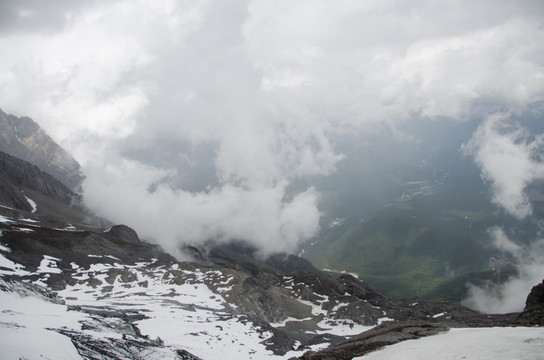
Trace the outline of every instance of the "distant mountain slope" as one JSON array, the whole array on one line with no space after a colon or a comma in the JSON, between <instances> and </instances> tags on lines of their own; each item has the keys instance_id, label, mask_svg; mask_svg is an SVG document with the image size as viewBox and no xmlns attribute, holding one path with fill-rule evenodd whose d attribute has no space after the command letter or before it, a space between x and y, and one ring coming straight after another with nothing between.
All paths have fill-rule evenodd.
<instances>
[{"instance_id":1,"label":"distant mountain slope","mask_svg":"<svg viewBox=\"0 0 544 360\"><path fill-rule=\"evenodd\" d=\"M54 141L38 124L28 117L23 117L19 118L10 114L9 115L0 110L0 151L4 152L31 163L37 166L44 171L52 175L57 179L73 190L78 188L83 179L79 163L67 152L57 144Z\"/></svg>"},{"instance_id":2,"label":"distant mountain slope","mask_svg":"<svg viewBox=\"0 0 544 360\"><path fill-rule=\"evenodd\" d=\"M389 150L392 140L380 139L375 143L368 140L360 144L359 158L345 159L339 165L339 171L348 169L353 176L338 177L342 182L328 184L323 199L325 213L320 234L307 242L301 250L301 255L312 262L317 268L356 273L365 281L391 296L417 296L450 301L460 301L467 296L467 283L481 284L485 280L504 280L513 273L512 254L500 251L494 246L488 230L496 225L506 230L518 246L529 245L541 236L539 223L544 216L544 188L542 183L531 184L526 190L533 207L534 216L522 221L508 215L500 208L492 204L490 186L483 181L479 169L471 158L460 151L461 145L467 142L481 123L481 118L465 123L433 124L426 138L422 136L419 142L401 142ZM542 111L530 111L513 117L531 134L543 133ZM535 107L543 107L539 102Z\"/></svg>"},{"instance_id":3,"label":"distant mountain slope","mask_svg":"<svg viewBox=\"0 0 544 360\"><path fill-rule=\"evenodd\" d=\"M484 195L469 186L464 190L452 184L444 184L457 187L456 191L444 191L415 199L396 203L379 209L365 219L347 219L329 232L329 238L319 240L304 248L304 256L320 269L343 270L356 273L364 280L391 296L418 296L451 301L459 301L466 297L466 281L476 282L488 278L495 279L499 274L506 276L513 270L507 254L503 253L489 244L488 228L498 223L512 225L515 220L496 213ZM530 233L538 231L534 223L527 222L523 224L516 223ZM463 278L464 283L455 285L455 280Z\"/></svg>"},{"instance_id":4,"label":"distant mountain slope","mask_svg":"<svg viewBox=\"0 0 544 360\"><path fill-rule=\"evenodd\" d=\"M80 196L73 192L51 175L42 171L36 166L10 155L0 152L0 215L29 219L58 227L62 227L70 225L77 226L105 226L108 222L93 215L86 211L81 202Z\"/></svg>"}]
</instances>

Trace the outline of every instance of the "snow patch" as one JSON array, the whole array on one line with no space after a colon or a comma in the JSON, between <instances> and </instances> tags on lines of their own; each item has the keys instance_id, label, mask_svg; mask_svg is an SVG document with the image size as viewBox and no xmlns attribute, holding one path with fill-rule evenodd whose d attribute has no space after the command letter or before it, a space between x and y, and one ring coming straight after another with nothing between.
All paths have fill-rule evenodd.
<instances>
[{"instance_id":1,"label":"snow patch","mask_svg":"<svg viewBox=\"0 0 544 360\"><path fill-rule=\"evenodd\" d=\"M57 261L61 260L54 257L46 255L44 255L42 260L37 270L37 273L58 273L58 274L62 273L62 270L58 268Z\"/></svg>"},{"instance_id":2,"label":"snow patch","mask_svg":"<svg viewBox=\"0 0 544 360\"><path fill-rule=\"evenodd\" d=\"M0 274L13 275L22 276L30 274L29 272L25 271L23 266L8 259L2 254L0 254Z\"/></svg>"},{"instance_id":3,"label":"snow patch","mask_svg":"<svg viewBox=\"0 0 544 360\"><path fill-rule=\"evenodd\" d=\"M336 304L331 310L331 313L335 313L339 311L338 310L349 305L349 303L340 303Z\"/></svg>"},{"instance_id":4,"label":"snow patch","mask_svg":"<svg viewBox=\"0 0 544 360\"><path fill-rule=\"evenodd\" d=\"M8 246L1 243L0 244L0 250L6 252L11 252L11 250ZM0 237L2 236L2 232L0 229Z\"/></svg>"},{"instance_id":5,"label":"snow patch","mask_svg":"<svg viewBox=\"0 0 544 360\"><path fill-rule=\"evenodd\" d=\"M348 272L344 270L337 270L326 268L321 269L326 272L329 272L339 274L345 274L350 275L356 278L357 279L359 279L359 275L356 273L352 272Z\"/></svg>"},{"instance_id":6,"label":"snow patch","mask_svg":"<svg viewBox=\"0 0 544 360\"><path fill-rule=\"evenodd\" d=\"M0 215L0 223L9 224L14 223L14 221L4 216Z\"/></svg>"},{"instance_id":7,"label":"snow patch","mask_svg":"<svg viewBox=\"0 0 544 360\"><path fill-rule=\"evenodd\" d=\"M380 325L385 322L390 321L394 321L393 319L386 317L382 317L377 320L377 325Z\"/></svg>"},{"instance_id":8,"label":"snow patch","mask_svg":"<svg viewBox=\"0 0 544 360\"><path fill-rule=\"evenodd\" d=\"M328 226L328 227L332 229L333 228L337 227L343 224L347 218L336 218L330 222Z\"/></svg>"},{"instance_id":9,"label":"snow patch","mask_svg":"<svg viewBox=\"0 0 544 360\"><path fill-rule=\"evenodd\" d=\"M3 359L82 359L68 337L59 334L51 329L65 327L80 328L79 322L85 318L82 314L67 310L66 306L50 303L34 297L22 297L15 293L0 292L0 347Z\"/></svg>"},{"instance_id":10,"label":"snow patch","mask_svg":"<svg viewBox=\"0 0 544 360\"><path fill-rule=\"evenodd\" d=\"M224 286L214 291L206 285L206 280L214 285L218 281L223 285L229 285L234 278L233 274L226 276L222 271L182 270L178 264L168 267L159 267L149 271L146 267L150 263L142 263L137 265L101 264L93 264L89 270L79 268L74 278L78 280L77 284L70 285L57 293L70 305L75 305L83 309L112 308L129 313L145 312L146 318L135 323L143 334L153 339L160 337L167 347L183 348L197 356L205 359L219 358L270 359L279 358L266 348L265 341L271 337L272 333L264 332L253 324L227 312L225 308L226 302L218 290L225 290ZM83 280L91 278L98 285L91 286Z\"/></svg>"},{"instance_id":11,"label":"snow patch","mask_svg":"<svg viewBox=\"0 0 544 360\"><path fill-rule=\"evenodd\" d=\"M37 210L37 206L36 202L31 199L25 195L25 197L27 201L30 205L32 208L31 213L35 213Z\"/></svg>"},{"instance_id":12,"label":"snow patch","mask_svg":"<svg viewBox=\"0 0 544 360\"><path fill-rule=\"evenodd\" d=\"M452 329L445 333L414 340L409 340L383 348L383 349L353 359L368 360L396 360L413 359L424 360L447 359L482 359L505 360L517 359L528 360L543 360L542 351L544 347L544 328L540 327L525 328L521 327L508 327L506 328L474 328Z\"/></svg>"},{"instance_id":13,"label":"snow patch","mask_svg":"<svg viewBox=\"0 0 544 360\"><path fill-rule=\"evenodd\" d=\"M275 323L270 323L271 326L275 328L283 327L286 326L287 323L292 322L299 322L312 320L312 317L302 318L304 319L299 319L292 317L287 317L287 318L282 321L283 322Z\"/></svg>"},{"instance_id":14,"label":"snow patch","mask_svg":"<svg viewBox=\"0 0 544 360\"><path fill-rule=\"evenodd\" d=\"M302 304L310 306L312 308L311 313L315 316L322 315L326 316L327 315L327 311L322 309L321 305L317 305L309 301L298 299L296 300L302 303Z\"/></svg>"},{"instance_id":15,"label":"snow patch","mask_svg":"<svg viewBox=\"0 0 544 360\"><path fill-rule=\"evenodd\" d=\"M114 260L120 261L122 260L118 258L110 255L95 255L89 254L88 257L93 258L108 258Z\"/></svg>"},{"instance_id":16,"label":"snow patch","mask_svg":"<svg viewBox=\"0 0 544 360\"><path fill-rule=\"evenodd\" d=\"M33 229L25 228L17 227L19 228L14 228L14 230L22 232L29 233L34 231Z\"/></svg>"},{"instance_id":17,"label":"snow patch","mask_svg":"<svg viewBox=\"0 0 544 360\"><path fill-rule=\"evenodd\" d=\"M326 319L318 323L318 325L322 330L315 332L318 334L329 334L341 336L349 336L356 335L371 329L375 326L366 326L358 324L351 320L343 319L344 320L338 319L336 320Z\"/></svg>"},{"instance_id":18,"label":"snow patch","mask_svg":"<svg viewBox=\"0 0 544 360\"><path fill-rule=\"evenodd\" d=\"M24 219L20 219L19 221L32 223L32 224L36 224L40 222L38 221L33 219L27 218L22 218Z\"/></svg>"}]
</instances>

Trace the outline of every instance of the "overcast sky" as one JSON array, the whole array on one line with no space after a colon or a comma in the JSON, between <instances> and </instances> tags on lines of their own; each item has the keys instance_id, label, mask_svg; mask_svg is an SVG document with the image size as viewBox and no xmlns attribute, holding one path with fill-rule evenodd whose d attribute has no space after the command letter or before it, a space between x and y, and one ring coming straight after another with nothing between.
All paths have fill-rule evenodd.
<instances>
[{"instance_id":1,"label":"overcast sky","mask_svg":"<svg viewBox=\"0 0 544 360\"><path fill-rule=\"evenodd\" d=\"M72 1L0 1L0 108L15 115L32 117L82 164L88 177L83 189L89 206L107 218L134 226L143 237L152 238L174 252L179 242L238 238L255 242L266 253L282 250L292 251L303 240L317 233L320 215L319 192L311 186L291 195L286 189L296 179L331 174L342 157L333 140L339 134L367 134L387 132L402 139L403 130L422 119L466 121L502 109L521 112L530 103L544 100L544 1L391 1L316 0L242 1L143 1ZM492 164L502 160L485 155L501 144L488 139L501 136L531 160L531 151L520 147L519 133L504 137L493 117L464 150L474 156L487 180L497 193L508 197L513 216L525 217L523 189L528 182L542 178L542 171L518 167L519 174L510 183ZM210 145L209 165L214 181L199 189L173 189L160 181L180 169L176 161L186 163L184 170L201 166L190 152ZM159 143L182 144L167 162L139 161L129 155ZM529 160L527 167L542 166Z\"/></svg>"}]
</instances>

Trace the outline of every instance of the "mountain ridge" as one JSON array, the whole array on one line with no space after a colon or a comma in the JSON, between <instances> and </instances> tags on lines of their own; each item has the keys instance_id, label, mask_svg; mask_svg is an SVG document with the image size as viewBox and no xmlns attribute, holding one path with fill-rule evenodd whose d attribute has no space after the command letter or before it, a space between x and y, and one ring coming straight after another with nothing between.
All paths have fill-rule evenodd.
<instances>
[{"instance_id":1,"label":"mountain ridge","mask_svg":"<svg viewBox=\"0 0 544 360\"><path fill-rule=\"evenodd\" d=\"M78 190L84 178L80 165L70 154L56 143L35 121L28 117L17 117L11 114L7 114L0 109L0 151L4 152L31 163L53 176L72 190Z\"/></svg>"}]
</instances>

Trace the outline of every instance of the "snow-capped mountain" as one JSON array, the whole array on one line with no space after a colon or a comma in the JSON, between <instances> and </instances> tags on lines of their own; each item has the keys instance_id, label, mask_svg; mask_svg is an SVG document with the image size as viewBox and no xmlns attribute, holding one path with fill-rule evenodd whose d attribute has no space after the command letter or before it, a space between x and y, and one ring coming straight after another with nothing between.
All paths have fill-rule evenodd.
<instances>
[{"instance_id":1,"label":"snow-capped mountain","mask_svg":"<svg viewBox=\"0 0 544 360\"><path fill-rule=\"evenodd\" d=\"M279 254L265 261L258 260L254 255L255 249L237 244L187 248L187 261L180 261L167 254L158 246L141 240L133 229L123 225L106 226L77 205L70 190L33 166L3 153L2 187L4 194L0 208L0 253L1 297L0 328L3 358L98 359L275 359L295 357L318 359L333 358L349 359L361 354L360 340L371 339L370 350L400 341L435 334L453 327L477 327L504 326L516 321L518 314L486 315L453 304L417 299L389 298L349 274L336 278L317 272L307 261L291 255ZM9 194L18 201L10 201Z\"/></svg>"}]
</instances>

